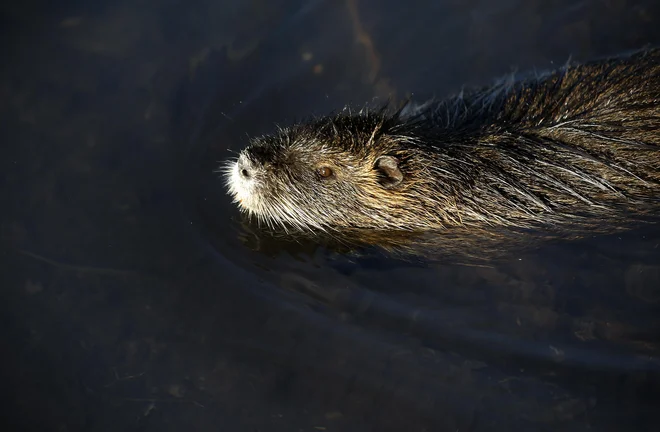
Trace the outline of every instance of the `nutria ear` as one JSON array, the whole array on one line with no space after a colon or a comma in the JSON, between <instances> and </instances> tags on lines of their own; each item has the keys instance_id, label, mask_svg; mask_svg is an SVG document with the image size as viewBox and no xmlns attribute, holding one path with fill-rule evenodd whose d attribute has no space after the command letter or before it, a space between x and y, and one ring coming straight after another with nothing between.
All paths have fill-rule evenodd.
<instances>
[{"instance_id":1,"label":"nutria ear","mask_svg":"<svg viewBox=\"0 0 660 432\"><path fill-rule=\"evenodd\" d=\"M379 181L382 186L387 189L393 188L399 185L403 179L403 175L399 167L399 163L398 159L392 156L381 156L376 160L374 168L382 175Z\"/></svg>"}]
</instances>

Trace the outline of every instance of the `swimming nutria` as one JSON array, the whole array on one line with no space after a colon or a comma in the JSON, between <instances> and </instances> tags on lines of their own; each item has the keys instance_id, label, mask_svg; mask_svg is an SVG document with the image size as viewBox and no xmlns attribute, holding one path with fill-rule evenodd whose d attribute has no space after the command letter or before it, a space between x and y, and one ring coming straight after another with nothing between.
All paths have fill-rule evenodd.
<instances>
[{"instance_id":1,"label":"swimming nutria","mask_svg":"<svg viewBox=\"0 0 660 432\"><path fill-rule=\"evenodd\" d=\"M345 112L281 129L274 135L256 138L225 168L228 188L242 210L273 227L279 226L289 230L336 233L351 229L411 231L449 230L453 227L487 229L500 227L521 228L547 228L557 231L585 228L601 228L611 220L623 220L654 213L660 206L660 49L651 49L613 58L562 67L555 71L516 80L507 78L490 87L470 91L442 101L433 100L412 109Z\"/></svg>"}]
</instances>

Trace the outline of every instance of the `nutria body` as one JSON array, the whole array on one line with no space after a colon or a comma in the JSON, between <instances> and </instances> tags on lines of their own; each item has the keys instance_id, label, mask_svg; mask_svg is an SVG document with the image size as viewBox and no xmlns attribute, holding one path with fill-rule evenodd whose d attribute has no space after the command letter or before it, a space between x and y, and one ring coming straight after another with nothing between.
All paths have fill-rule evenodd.
<instances>
[{"instance_id":1,"label":"nutria body","mask_svg":"<svg viewBox=\"0 0 660 432\"><path fill-rule=\"evenodd\" d=\"M350 229L412 231L503 228L545 228L556 231L603 228L611 223L656 213L660 205L660 48L572 66L523 79L504 79L495 85L438 101L434 100L403 112L374 111L345 112L280 129L276 134L254 139L226 169L228 187L242 210L271 226L281 226L288 230L340 233Z\"/></svg>"}]
</instances>

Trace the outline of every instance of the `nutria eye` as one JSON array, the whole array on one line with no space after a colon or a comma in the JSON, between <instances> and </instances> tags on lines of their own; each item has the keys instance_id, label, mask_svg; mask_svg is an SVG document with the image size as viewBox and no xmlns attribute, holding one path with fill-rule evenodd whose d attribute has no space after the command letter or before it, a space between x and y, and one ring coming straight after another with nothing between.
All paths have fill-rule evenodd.
<instances>
[{"instance_id":1,"label":"nutria eye","mask_svg":"<svg viewBox=\"0 0 660 432\"><path fill-rule=\"evenodd\" d=\"M332 177L334 173L332 169L328 167L321 167L317 169L318 174L323 178L328 178Z\"/></svg>"}]
</instances>

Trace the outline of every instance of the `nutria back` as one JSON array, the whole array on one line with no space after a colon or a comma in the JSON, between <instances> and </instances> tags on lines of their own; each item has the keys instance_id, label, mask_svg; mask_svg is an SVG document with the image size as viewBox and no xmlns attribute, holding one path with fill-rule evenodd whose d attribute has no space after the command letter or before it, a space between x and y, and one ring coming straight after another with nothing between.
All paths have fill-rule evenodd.
<instances>
[{"instance_id":1,"label":"nutria back","mask_svg":"<svg viewBox=\"0 0 660 432\"><path fill-rule=\"evenodd\" d=\"M492 86L465 92L444 100L433 100L393 112L389 109L350 111L315 119L278 130L275 134L254 139L225 169L228 188L242 210L270 226L296 231L340 233L352 230L422 232L461 229L488 231L492 228L541 229L550 232L571 232L582 229L607 231L609 227L657 213L660 202L660 49L652 49L562 68L522 78L506 77Z\"/></svg>"}]
</instances>

